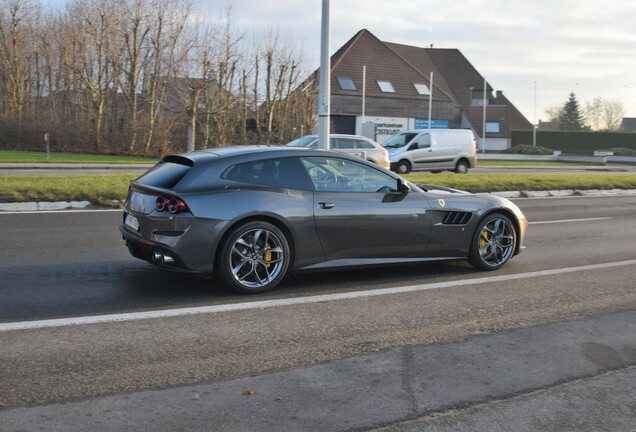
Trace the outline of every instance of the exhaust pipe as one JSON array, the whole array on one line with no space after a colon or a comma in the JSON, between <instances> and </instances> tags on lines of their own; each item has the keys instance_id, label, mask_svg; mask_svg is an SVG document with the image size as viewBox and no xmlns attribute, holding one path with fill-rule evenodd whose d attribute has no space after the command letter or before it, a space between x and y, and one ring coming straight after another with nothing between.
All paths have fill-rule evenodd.
<instances>
[{"instance_id":1,"label":"exhaust pipe","mask_svg":"<svg viewBox=\"0 0 636 432\"><path fill-rule=\"evenodd\" d=\"M165 255L158 251L154 251L152 257L153 262L157 263L161 262L161 263L169 265L175 263L174 258L168 255Z\"/></svg>"}]
</instances>

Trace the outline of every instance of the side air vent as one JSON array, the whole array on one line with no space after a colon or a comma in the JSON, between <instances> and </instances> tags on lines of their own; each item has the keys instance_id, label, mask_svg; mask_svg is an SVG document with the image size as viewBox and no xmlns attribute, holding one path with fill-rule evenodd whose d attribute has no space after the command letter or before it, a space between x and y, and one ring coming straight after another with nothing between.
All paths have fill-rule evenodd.
<instances>
[{"instance_id":1,"label":"side air vent","mask_svg":"<svg viewBox=\"0 0 636 432\"><path fill-rule=\"evenodd\" d=\"M468 223L472 217L472 213L468 212L462 212L452 211L445 214L442 224L447 225L464 225Z\"/></svg>"}]
</instances>

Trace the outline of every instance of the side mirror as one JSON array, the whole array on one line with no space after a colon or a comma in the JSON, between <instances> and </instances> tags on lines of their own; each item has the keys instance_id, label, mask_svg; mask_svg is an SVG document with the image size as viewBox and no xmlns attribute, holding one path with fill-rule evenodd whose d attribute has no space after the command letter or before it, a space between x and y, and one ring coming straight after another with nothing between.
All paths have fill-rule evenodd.
<instances>
[{"instance_id":1,"label":"side mirror","mask_svg":"<svg viewBox=\"0 0 636 432\"><path fill-rule=\"evenodd\" d=\"M414 150L419 148L419 144L416 142L415 142L410 145L408 150Z\"/></svg>"},{"instance_id":2,"label":"side mirror","mask_svg":"<svg viewBox=\"0 0 636 432\"><path fill-rule=\"evenodd\" d=\"M398 179L397 182L397 191L401 193L407 193L411 190L409 186L401 179Z\"/></svg>"}]
</instances>

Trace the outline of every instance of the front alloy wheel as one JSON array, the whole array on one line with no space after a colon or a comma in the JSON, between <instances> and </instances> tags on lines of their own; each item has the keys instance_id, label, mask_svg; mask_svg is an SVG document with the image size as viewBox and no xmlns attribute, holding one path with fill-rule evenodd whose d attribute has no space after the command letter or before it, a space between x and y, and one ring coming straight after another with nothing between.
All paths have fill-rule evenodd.
<instances>
[{"instance_id":1,"label":"front alloy wheel","mask_svg":"<svg viewBox=\"0 0 636 432\"><path fill-rule=\"evenodd\" d=\"M288 243L283 233L274 225L264 222L252 222L235 229L224 244L220 266L220 273L225 283L233 289L243 293L258 293L270 290L280 282L284 277L290 262L290 253Z\"/></svg>"},{"instance_id":2,"label":"front alloy wheel","mask_svg":"<svg viewBox=\"0 0 636 432\"><path fill-rule=\"evenodd\" d=\"M501 267L514 255L517 239L515 228L509 218L502 214L493 214L488 216L480 222L473 236L473 240L470 248L468 260L475 267L486 270L495 270Z\"/></svg>"}]
</instances>

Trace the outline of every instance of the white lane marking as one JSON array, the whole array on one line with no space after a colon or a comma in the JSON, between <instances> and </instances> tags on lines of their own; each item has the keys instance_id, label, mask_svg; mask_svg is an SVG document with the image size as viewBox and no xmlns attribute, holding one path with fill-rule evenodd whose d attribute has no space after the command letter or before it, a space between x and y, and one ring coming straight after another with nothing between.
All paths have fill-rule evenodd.
<instances>
[{"instance_id":1,"label":"white lane marking","mask_svg":"<svg viewBox=\"0 0 636 432\"><path fill-rule=\"evenodd\" d=\"M529 222L530 225L535 224L543 224L564 223L582 222L591 221L596 221L612 219L609 217L598 217L596 218L592 218L570 219L559 220L543 221L539 221Z\"/></svg>"},{"instance_id":2,"label":"white lane marking","mask_svg":"<svg viewBox=\"0 0 636 432\"><path fill-rule=\"evenodd\" d=\"M355 299L446 288L508 281L578 272L612 268L636 264L636 259L581 266L513 274L427 284L343 293L312 296L285 299L258 301L220 305L117 314L56 319L7 323L0 324L0 331L7 331L48 328L115 322L123 322L148 319L173 317L238 311L335 301Z\"/></svg>"},{"instance_id":3,"label":"white lane marking","mask_svg":"<svg viewBox=\"0 0 636 432\"><path fill-rule=\"evenodd\" d=\"M67 213L83 213L116 212L122 212L124 209L82 209L72 210L46 210L24 211L0 211L0 215L36 214L44 214Z\"/></svg>"}]
</instances>

